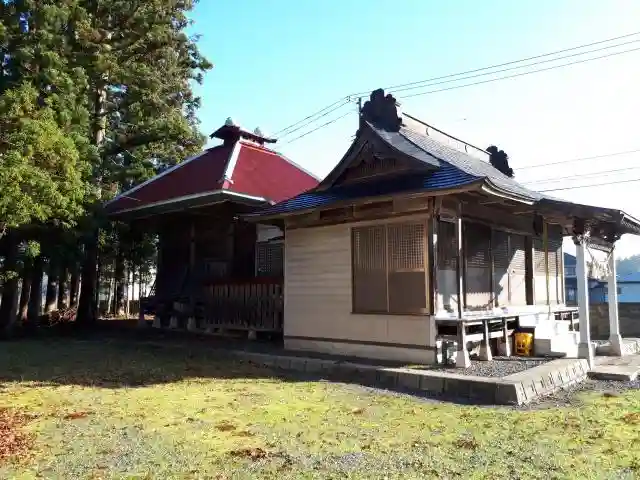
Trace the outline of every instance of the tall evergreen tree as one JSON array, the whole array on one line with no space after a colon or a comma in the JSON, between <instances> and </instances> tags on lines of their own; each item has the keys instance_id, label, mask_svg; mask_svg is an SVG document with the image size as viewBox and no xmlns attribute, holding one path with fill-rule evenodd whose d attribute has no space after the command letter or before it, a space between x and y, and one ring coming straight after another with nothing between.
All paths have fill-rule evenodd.
<instances>
[{"instance_id":1,"label":"tall evergreen tree","mask_svg":"<svg viewBox=\"0 0 640 480\"><path fill-rule=\"evenodd\" d=\"M200 150L206 140L198 131L195 113L199 103L192 90L193 82L201 82L203 73L212 66L199 52L195 38L189 38L185 32L190 23L187 17L195 2L187 0L102 0L80 0L69 33L76 43L78 66L86 70L89 81L89 109L92 113L92 138L95 145L100 147L101 157L95 175L104 194L102 198L145 180L167 165L175 163ZM97 237L95 233L88 238L79 315L80 320L92 319L95 310L96 269ZM122 251L131 248L122 244Z\"/></svg>"}]
</instances>

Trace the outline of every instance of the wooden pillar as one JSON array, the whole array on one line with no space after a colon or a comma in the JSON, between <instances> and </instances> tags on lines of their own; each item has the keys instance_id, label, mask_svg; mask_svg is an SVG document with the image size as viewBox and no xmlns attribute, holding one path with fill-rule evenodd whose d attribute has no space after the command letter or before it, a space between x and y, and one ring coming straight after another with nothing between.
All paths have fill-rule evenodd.
<instances>
[{"instance_id":1,"label":"wooden pillar","mask_svg":"<svg viewBox=\"0 0 640 480\"><path fill-rule=\"evenodd\" d=\"M455 228L456 241L457 245L456 261L457 281L458 305L457 340L457 346L456 367L461 368L466 368L471 365L469 355L467 348L466 331L466 326L463 322L463 305L464 293L463 270L463 250L462 221L460 209L458 209L458 214L456 219Z\"/></svg>"},{"instance_id":2,"label":"wooden pillar","mask_svg":"<svg viewBox=\"0 0 640 480\"><path fill-rule=\"evenodd\" d=\"M615 249L613 247L608 260L609 273L608 278L608 296L609 318L609 329L610 331L609 338L611 345L611 354L617 356L622 356L622 340L619 325L618 300L617 283L617 273L615 253Z\"/></svg>"},{"instance_id":3,"label":"wooden pillar","mask_svg":"<svg viewBox=\"0 0 640 480\"><path fill-rule=\"evenodd\" d=\"M546 302L549 307L551 303L550 300L550 280L549 257L549 248L548 229L548 225L546 221L543 221L543 245L545 265L546 294Z\"/></svg>"},{"instance_id":4,"label":"wooden pillar","mask_svg":"<svg viewBox=\"0 0 640 480\"><path fill-rule=\"evenodd\" d=\"M439 304L438 285L438 229L439 223L436 208L432 208L432 214L430 222L430 226L428 235L428 259L429 263L430 309L432 315L437 314L441 309L441 305ZM432 205L435 207L435 201Z\"/></svg>"},{"instance_id":5,"label":"wooden pillar","mask_svg":"<svg viewBox=\"0 0 640 480\"><path fill-rule=\"evenodd\" d=\"M509 357L510 355L511 357L511 343L508 332L508 319L503 317L502 321L502 325L503 333L505 344L505 356Z\"/></svg>"},{"instance_id":6,"label":"wooden pillar","mask_svg":"<svg viewBox=\"0 0 640 480\"><path fill-rule=\"evenodd\" d=\"M589 303L587 274L586 247L584 238L574 239L576 246L576 264L577 290L579 313L579 331L580 341L578 349L578 354L579 358L584 358L588 360L590 368L594 365L594 349L591 343L590 332Z\"/></svg>"},{"instance_id":7,"label":"wooden pillar","mask_svg":"<svg viewBox=\"0 0 640 480\"><path fill-rule=\"evenodd\" d=\"M488 320L486 318L483 322L483 340L480 346L479 357L481 360L490 361L492 360L492 355L490 343L490 336Z\"/></svg>"}]
</instances>

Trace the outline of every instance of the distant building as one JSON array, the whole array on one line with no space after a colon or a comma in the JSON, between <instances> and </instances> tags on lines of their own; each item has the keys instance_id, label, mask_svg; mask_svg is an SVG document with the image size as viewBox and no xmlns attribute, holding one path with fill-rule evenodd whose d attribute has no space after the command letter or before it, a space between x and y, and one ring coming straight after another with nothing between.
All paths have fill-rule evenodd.
<instances>
[{"instance_id":1,"label":"distant building","mask_svg":"<svg viewBox=\"0 0 640 480\"><path fill-rule=\"evenodd\" d=\"M628 274L617 276L617 283L618 303L640 303L640 271ZM600 282L593 290L593 294L597 294L600 303L608 303L608 286L607 282Z\"/></svg>"},{"instance_id":2,"label":"distant building","mask_svg":"<svg viewBox=\"0 0 640 480\"><path fill-rule=\"evenodd\" d=\"M565 296L565 301L567 305L577 305L577 287L576 264L576 258L575 256L565 252L564 257ZM589 303L602 303L606 302L605 295L602 285L606 285L606 283L594 278L588 278L589 296Z\"/></svg>"}]
</instances>

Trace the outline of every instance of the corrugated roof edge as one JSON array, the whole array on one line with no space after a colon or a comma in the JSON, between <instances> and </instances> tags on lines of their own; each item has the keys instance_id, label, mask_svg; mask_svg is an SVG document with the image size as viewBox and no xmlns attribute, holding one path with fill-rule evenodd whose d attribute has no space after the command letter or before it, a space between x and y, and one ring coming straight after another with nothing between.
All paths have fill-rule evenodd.
<instances>
[{"instance_id":1,"label":"corrugated roof edge","mask_svg":"<svg viewBox=\"0 0 640 480\"><path fill-rule=\"evenodd\" d=\"M141 183L133 187L128 190L117 195L103 204L105 207L115 203L118 199L124 198L138 190L152 183L163 176L167 175L180 168L201 157L220 145L218 145L204 150L195 155L190 157L179 163L161 172Z\"/></svg>"},{"instance_id":2,"label":"corrugated roof edge","mask_svg":"<svg viewBox=\"0 0 640 480\"><path fill-rule=\"evenodd\" d=\"M372 195L346 199L347 200L327 201L326 203L307 208L288 210L282 210L284 204L294 201L305 195L313 195L312 191L302 193L292 198L276 204L263 210L242 215L242 218L255 219L270 219L293 215L302 215L319 209L328 207L335 208L342 206L347 206L359 202L368 202L374 200L383 200L398 195L404 195L408 196L431 192L439 194L443 191L450 190L463 191L467 191L482 187L485 182L484 178L476 178L460 184L455 187L449 187L437 188L426 190L422 189L401 191L386 195Z\"/></svg>"}]
</instances>

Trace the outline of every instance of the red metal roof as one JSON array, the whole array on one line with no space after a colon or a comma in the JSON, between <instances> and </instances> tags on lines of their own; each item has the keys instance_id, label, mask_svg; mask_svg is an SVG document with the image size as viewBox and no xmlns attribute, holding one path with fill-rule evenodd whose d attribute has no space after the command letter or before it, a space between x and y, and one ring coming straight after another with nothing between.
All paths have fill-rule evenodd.
<instances>
[{"instance_id":1,"label":"red metal roof","mask_svg":"<svg viewBox=\"0 0 640 480\"><path fill-rule=\"evenodd\" d=\"M173 199L222 189L221 181L233 146L222 145L206 150L197 156L187 160L161 173L149 180L120 195L107 205L107 210L112 213L130 209L136 209L160 202L168 202Z\"/></svg>"},{"instance_id":2,"label":"red metal roof","mask_svg":"<svg viewBox=\"0 0 640 480\"><path fill-rule=\"evenodd\" d=\"M226 191L261 198L274 202L285 200L314 187L318 184L318 180L276 152L255 144L240 141L235 143L229 143L209 149L197 156L185 161L120 195L106 205L107 211L112 214L132 209L140 209L161 203L172 203L172 201L199 194Z\"/></svg>"},{"instance_id":3,"label":"red metal roof","mask_svg":"<svg viewBox=\"0 0 640 480\"><path fill-rule=\"evenodd\" d=\"M227 172L229 181L225 183L225 189L233 192L267 199L274 202L279 202L293 197L318 185L317 179L278 153L258 145L240 142L240 151L233 170Z\"/></svg>"}]
</instances>

